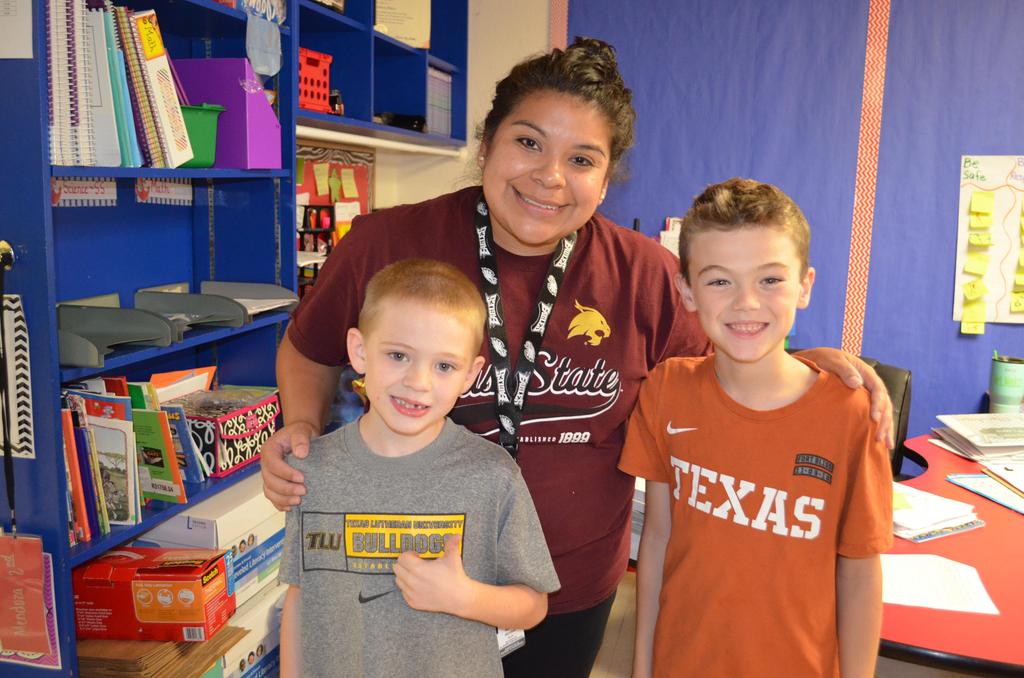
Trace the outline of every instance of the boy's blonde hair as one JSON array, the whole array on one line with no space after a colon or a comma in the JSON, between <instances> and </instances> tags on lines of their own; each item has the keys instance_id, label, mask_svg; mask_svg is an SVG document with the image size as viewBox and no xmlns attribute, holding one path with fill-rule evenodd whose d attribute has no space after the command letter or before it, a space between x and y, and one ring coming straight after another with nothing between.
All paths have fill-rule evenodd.
<instances>
[{"instance_id":1,"label":"boy's blonde hair","mask_svg":"<svg viewBox=\"0 0 1024 678\"><path fill-rule=\"evenodd\" d=\"M776 186L754 180L735 177L719 183L710 185L699 195L695 197L691 207L682 220L679 248L682 276L690 283L688 267L689 248L693 238L698 234L713 230L725 232L754 227L773 227L781 230L793 239L801 266L801 279L806 275L809 265L809 253L810 231L808 223L801 210L792 199Z\"/></svg>"},{"instance_id":2,"label":"boy's blonde hair","mask_svg":"<svg viewBox=\"0 0 1024 678\"><path fill-rule=\"evenodd\" d=\"M486 311L480 291L461 271L449 264L435 260L419 259L405 259L391 264L378 271L369 281L358 320L359 330L365 334L371 332L386 302L403 301L416 302L428 307L457 316L464 320L472 333L471 351L477 351L481 344Z\"/></svg>"}]
</instances>

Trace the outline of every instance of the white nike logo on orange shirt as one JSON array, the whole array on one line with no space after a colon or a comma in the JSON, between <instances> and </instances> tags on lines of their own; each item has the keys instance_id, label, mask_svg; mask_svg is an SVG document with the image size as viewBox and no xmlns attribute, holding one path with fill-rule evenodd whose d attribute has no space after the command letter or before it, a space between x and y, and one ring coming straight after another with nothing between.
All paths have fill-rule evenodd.
<instances>
[{"instance_id":1,"label":"white nike logo on orange shirt","mask_svg":"<svg viewBox=\"0 0 1024 678\"><path fill-rule=\"evenodd\" d=\"M674 428L670 421L666 428L668 435L674 435L686 432L695 431L698 429L693 427L687 428Z\"/></svg>"}]
</instances>

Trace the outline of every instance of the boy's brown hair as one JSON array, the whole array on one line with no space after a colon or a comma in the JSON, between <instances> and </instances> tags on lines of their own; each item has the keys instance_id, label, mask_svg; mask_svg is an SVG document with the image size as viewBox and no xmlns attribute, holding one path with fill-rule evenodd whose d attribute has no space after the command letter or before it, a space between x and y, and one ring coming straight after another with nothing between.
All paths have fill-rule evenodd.
<instances>
[{"instance_id":1,"label":"boy's brown hair","mask_svg":"<svg viewBox=\"0 0 1024 678\"><path fill-rule=\"evenodd\" d=\"M486 311L480 291L462 272L453 266L440 261L424 259L405 259L391 264L378 271L369 281L358 320L358 328L365 334L370 333L385 304L396 301L410 301L457 316L464 320L471 331L473 341L470 350L475 352L481 346Z\"/></svg>"},{"instance_id":2,"label":"boy's brown hair","mask_svg":"<svg viewBox=\"0 0 1024 678\"><path fill-rule=\"evenodd\" d=\"M781 230L792 238L801 264L800 277L806 275L809 265L809 253L810 231L808 223L801 210L792 199L776 186L754 180L735 177L707 187L701 194L695 197L691 207L682 220L679 244L679 253L682 275L689 284L688 258L690 243L697 234L713 230L725 232L754 227L773 227Z\"/></svg>"}]
</instances>

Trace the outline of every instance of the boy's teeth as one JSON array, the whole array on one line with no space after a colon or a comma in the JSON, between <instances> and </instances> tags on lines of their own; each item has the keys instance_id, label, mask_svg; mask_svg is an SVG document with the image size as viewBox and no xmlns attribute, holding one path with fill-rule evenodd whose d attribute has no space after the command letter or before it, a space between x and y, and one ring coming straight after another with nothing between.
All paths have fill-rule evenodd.
<instances>
[{"instance_id":1,"label":"boy's teeth","mask_svg":"<svg viewBox=\"0 0 1024 678\"><path fill-rule=\"evenodd\" d=\"M423 405L404 400L405 399L395 397L396 399L402 406L419 409L425 409L427 406Z\"/></svg>"},{"instance_id":2,"label":"boy's teeth","mask_svg":"<svg viewBox=\"0 0 1024 678\"><path fill-rule=\"evenodd\" d=\"M731 326L734 330L742 332L753 332L757 331L765 325L762 323L733 323Z\"/></svg>"}]
</instances>

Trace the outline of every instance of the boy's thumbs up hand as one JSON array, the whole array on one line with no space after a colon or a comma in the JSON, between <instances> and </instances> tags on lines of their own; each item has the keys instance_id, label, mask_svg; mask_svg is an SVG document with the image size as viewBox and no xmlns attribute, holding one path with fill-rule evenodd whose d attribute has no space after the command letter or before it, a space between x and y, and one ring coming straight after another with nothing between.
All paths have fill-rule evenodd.
<instances>
[{"instance_id":1,"label":"boy's thumbs up hand","mask_svg":"<svg viewBox=\"0 0 1024 678\"><path fill-rule=\"evenodd\" d=\"M463 607L471 585L471 581L464 571L460 549L461 536L457 535L447 535L445 541L445 549L442 557L432 560L422 559L413 551L402 553L393 567L397 586L409 607L423 611L444 612L457 615Z\"/></svg>"}]
</instances>

